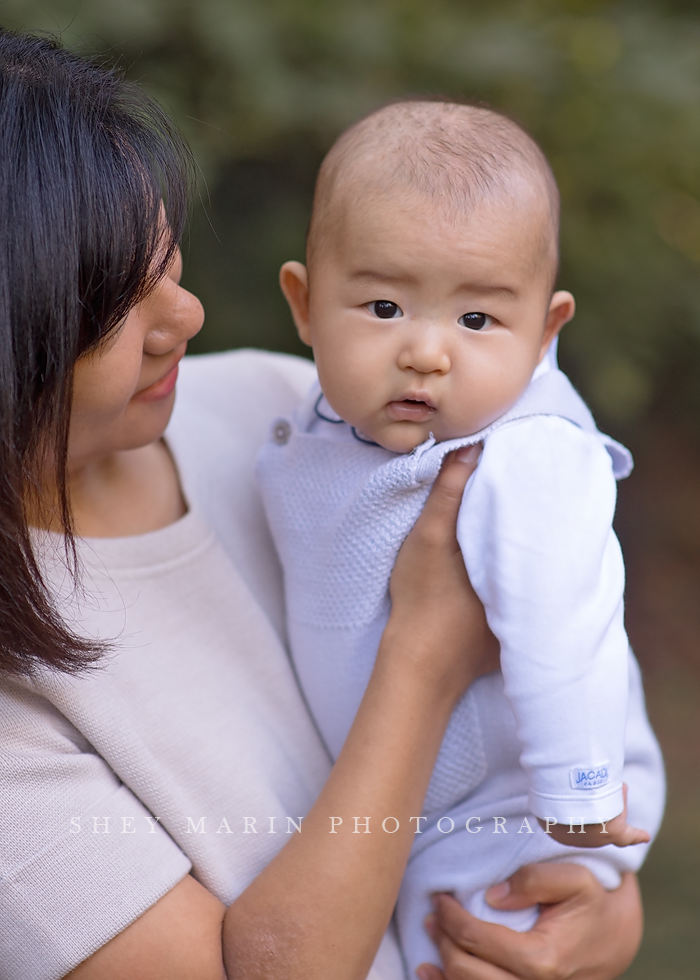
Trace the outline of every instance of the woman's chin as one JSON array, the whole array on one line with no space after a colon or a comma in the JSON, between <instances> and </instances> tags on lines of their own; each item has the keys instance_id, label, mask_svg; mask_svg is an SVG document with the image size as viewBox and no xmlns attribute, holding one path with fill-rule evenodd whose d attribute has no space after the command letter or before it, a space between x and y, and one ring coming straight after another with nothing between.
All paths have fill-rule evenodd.
<instances>
[{"instance_id":1,"label":"woman's chin","mask_svg":"<svg viewBox=\"0 0 700 980\"><path fill-rule=\"evenodd\" d=\"M175 398L175 388L167 397L156 401L146 402L136 402L132 399L127 415L124 440L120 440L122 450L138 449L156 442L162 438L170 420L174 406Z\"/></svg>"}]
</instances>

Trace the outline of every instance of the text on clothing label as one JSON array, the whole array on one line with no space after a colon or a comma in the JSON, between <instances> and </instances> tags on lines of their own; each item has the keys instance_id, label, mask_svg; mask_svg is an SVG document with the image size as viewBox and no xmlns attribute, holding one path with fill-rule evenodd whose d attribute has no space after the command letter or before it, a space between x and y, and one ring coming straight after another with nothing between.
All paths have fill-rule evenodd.
<instances>
[{"instance_id":1,"label":"text on clothing label","mask_svg":"<svg viewBox=\"0 0 700 980\"><path fill-rule=\"evenodd\" d=\"M582 790L595 789L607 785L609 781L609 775L608 764L588 767L575 767L570 770L570 780L572 788Z\"/></svg>"}]
</instances>

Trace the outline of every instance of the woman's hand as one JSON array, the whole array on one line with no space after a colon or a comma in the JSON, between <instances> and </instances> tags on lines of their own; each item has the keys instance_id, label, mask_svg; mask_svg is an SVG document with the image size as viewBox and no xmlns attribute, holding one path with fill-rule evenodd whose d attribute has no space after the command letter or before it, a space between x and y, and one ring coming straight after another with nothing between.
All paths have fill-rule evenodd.
<instances>
[{"instance_id":1,"label":"woman's hand","mask_svg":"<svg viewBox=\"0 0 700 980\"><path fill-rule=\"evenodd\" d=\"M470 915L449 895L435 896L436 913L428 920L428 928L439 949L444 966L444 974L434 966L419 967L420 980L503 980L612 980L624 972L636 955L642 936L643 914L636 876L628 872L617 890L607 892L589 870L577 864L530 864L516 872L507 882L490 889L486 899L498 909L513 910L539 904L543 907L536 925L528 932L518 933L503 926L484 922Z\"/></svg>"},{"instance_id":2,"label":"woman's hand","mask_svg":"<svg viewBox=\"0 0 700 980\"><path fill-rule=\"evenodd\" d=\"M466 483L476 467L482 446L476 445L452 453L446 459L421 515L401 548L391 577L390 588L393 611L384 637L405 659L410 653L412 665L430 675L430 682L444 685L456 701L476 677L499 668L499 649L497 640L489 630L482 606L469 582L455 532L457 516ZM381 653L390 645L385 642Z\"/></svg>"}]
</instances>

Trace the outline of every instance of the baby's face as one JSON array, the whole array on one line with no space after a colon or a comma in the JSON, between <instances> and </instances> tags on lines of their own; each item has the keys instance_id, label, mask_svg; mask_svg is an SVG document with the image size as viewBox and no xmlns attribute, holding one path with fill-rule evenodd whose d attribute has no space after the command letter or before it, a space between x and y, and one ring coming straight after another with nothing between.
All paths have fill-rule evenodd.
<instances>
[{"instance_id":1,"label":"baby's face","mask_svg":"<svg viewBox=\"0 0 700 980\"><path fill-rule=\"evenodd\" d=\"M538 243L539 226L528 211L518 214L513 205L483 204L464 221L455 224L437 217L426 201L418 210L384 198L345 218L331 245L314 259L310 291L304 308L305 271L297 262L283 266L281 280L303 340L312 345L323 391L334 411L366 437L392 451L406 453L433 435L439 442L474 433L505 413L521 395L555 334L573 314L573 298L567 293L549 294L547 266Z\"/></svg>"}]
</instances>

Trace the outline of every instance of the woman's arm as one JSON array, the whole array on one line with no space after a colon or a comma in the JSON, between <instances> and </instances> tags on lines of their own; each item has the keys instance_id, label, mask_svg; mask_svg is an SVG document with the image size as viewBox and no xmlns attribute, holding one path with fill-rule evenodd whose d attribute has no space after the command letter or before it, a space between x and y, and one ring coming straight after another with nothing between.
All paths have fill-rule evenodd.
<instances>
[{"instance_id":1,"label":"woman's arm","mask_svg":"<svg viewBox=\"0 0 700 980\"><path fill-rule=\"evenodd\" d=\"M296 836L228 911L224 926L225 961L229 977L238 980L252 976L359 980L367 974L393 908L414 835L425 792L448 719L456 702L481 667L481 657L492 648L495 657L487 666L496 667L495 652L478 601L469 587L454 533L454 522L467 472L464 465L453 464L446 469L417 527L400 556L392 581L392 616L383 637L372 677L351 732L323 790L304 823L304 833ZM275 908L276 929L270 933L270 907Z\"/></svg>"},{"instance_id":2,"label":"woman's arm","mask_svg":"<svg viewBox=\"0 0 700 980\"><path fill-rule=\"evenodd\" d=\"M417 525L402 549L391 582L392 613L382 641L373 674L353 727L322 793L305 819L304 826L228 910L189 877L70 975L76 980L162 980L223 980L318 978L338 980L364 980L390 918L416 828L409 818L418 816L436 756L452 709L467 686L478 674L497 667L497 651L479 603L469 585L455 535L456 517L464 485L476 462L467 454L467 460L451 459L443 469ZM395 818L400 826L394 834L381 829L384 818ZM389 819L387 831L397 826Z\"/></svg>"},{"instance_id":3,"label":"woman's arm","mask_svg":"<svg viewBox=\"0 0 700 980\"><path fill-rule=\"evenodd\" d=\"M544 907L536 924L529 932L519 933L502 926L481 921L468 913L449 895L436 896L436 912L428 923L431 934L439 948L444 967L444 974L434 966L425 965L419 969L420 980L613 980L621 975L635 957L642 938L643 913L636 875L624 874L620 888L607 892L588 869L576 864L533 864L520 869L508 882L490 889L488 899L495 907L513 910L540 904Z\"/></svg>"}]
</instances>

